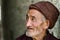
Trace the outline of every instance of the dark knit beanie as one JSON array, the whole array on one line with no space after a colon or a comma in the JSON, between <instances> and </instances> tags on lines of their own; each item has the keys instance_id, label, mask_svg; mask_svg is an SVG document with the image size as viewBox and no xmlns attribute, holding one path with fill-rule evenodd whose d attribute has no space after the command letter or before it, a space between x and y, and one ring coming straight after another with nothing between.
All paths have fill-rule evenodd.
<instances>
[{"instance_id":1,"label":"dark knit beanie","mask_svg":"<svg viewBox=\"0 0 60 40\"><path fill-rule=\"evenodd\" d=\"M29 11L31 9L35 9L41 12L46 18L47 19L48 19L50 23L49 28L49 29L53 28L58 18L59 14L59 12L57 8L51 3L47 1L42 1L34 4L31 4L29 7Z\"/></svg>"}]
</instances>

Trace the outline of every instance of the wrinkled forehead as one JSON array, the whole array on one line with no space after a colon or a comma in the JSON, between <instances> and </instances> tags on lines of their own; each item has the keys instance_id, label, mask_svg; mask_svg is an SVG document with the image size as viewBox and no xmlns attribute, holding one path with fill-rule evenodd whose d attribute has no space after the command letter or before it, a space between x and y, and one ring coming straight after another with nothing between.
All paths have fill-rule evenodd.
<instances>
[{"instance_id":1,"label":"wrinkled forehead","mask_svg":"<svg viewBox=\"0 0 60 40\"><path fill-rule=\"evenodd\" d=\"M27 15L30 16L40 17L44 17L44 15L42 13L35 9L32 9L28 10L28 11Z\"/></svg>"}]
</instances>

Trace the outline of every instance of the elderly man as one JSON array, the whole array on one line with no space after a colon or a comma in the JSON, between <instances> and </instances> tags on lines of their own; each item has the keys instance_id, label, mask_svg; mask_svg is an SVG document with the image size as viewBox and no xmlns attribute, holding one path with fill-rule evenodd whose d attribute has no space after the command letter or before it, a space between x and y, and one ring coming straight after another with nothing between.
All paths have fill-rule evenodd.
<instances>
[{"instance_id":1,"label":"elderly man","mask_svg":"<svg viewBox=\"0 0 60 40\"><path fill-rule=\"evenodd\" d=\"M27 30L25 34L17 38L16 40L58 40L58 39L49 33L47 29L49 29L53 28L57 20L59 15L59 11L58 10L54 5L47 1L43 1L33 4L30 5L29 8L28 12L26 16L26 26Z\"/></svg>"}]
</instances>

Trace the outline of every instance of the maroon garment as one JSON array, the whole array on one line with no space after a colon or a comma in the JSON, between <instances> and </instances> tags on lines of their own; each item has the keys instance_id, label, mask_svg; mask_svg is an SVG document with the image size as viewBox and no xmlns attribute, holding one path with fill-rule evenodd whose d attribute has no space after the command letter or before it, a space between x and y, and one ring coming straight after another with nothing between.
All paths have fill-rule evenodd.
<instances>
[{"instance_id":1,"label":"maroon garment","mask_svg":"<svg viewBox=\"0 0 60 40\"><path fill-rule=\"evenodd\" d=\"M47 34L44 38L44 40L60 40L60 39L55 38L55 37L48 32L47 33ZM32 38L27 36L25 34L21 36L16 39L17 40L34 40Z\"/></svg>"}]
</instances>

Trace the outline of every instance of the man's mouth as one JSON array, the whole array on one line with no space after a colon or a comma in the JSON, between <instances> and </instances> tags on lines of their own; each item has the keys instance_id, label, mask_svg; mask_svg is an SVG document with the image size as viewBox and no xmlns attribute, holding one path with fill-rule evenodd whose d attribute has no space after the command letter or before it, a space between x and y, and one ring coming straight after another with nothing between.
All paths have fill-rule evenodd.
<instances>
[{"instance_id":1,"label":"man's mouth","mask_svg":"<svg viewBox=\"0 0 60 40\"><path fill-rule=\"evenodd\" d=\"M26 28L29 30L33 30L33 28L28 28L30 27Z\"/></svg>"}]
</instances>

